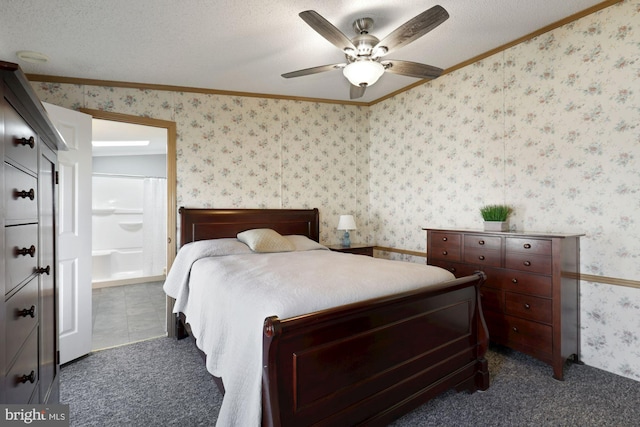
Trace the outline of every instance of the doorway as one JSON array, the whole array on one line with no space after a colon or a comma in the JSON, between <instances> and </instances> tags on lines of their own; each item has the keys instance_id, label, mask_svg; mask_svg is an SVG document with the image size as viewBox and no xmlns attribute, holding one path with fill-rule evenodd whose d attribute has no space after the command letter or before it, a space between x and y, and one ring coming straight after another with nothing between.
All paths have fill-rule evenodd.
<instances>
[{"instance_id":1,"label":"doorway","mask_svg":"<svg viewBox=\"0 0 640 427\"><path fill-rule=\"evenodd\" d=\"M105 143L93 147L93 230L92 237L93 339L92 350L111 347L167 334L168 316L166 298L162 288L165 275L175 256L173 245L175 236L175 123L159 120L91 110L81 110L93 116L93 141L120 141L121 146ZM143 146L139 141L148 141Z\"/></svg>"}]
</instances>

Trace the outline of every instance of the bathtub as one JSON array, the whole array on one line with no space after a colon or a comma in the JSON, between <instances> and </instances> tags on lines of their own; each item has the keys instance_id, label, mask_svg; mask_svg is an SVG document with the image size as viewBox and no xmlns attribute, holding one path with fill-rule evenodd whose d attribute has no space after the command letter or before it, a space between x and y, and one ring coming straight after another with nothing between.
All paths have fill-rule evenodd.
<instances>
[{"instance_id":1,"label":"bathtub","mask_svg":"<svg viewBox=\"0 0 640 427\"><path fill-rule=\"evenodd\" d=\"M96 250L92 252L92 280L94 283L99 282L120 281L133 278L140 278L140 282L148 281L143 277L142 262L142 248L134 248L132 249L120 249Z\"/></svg>"}]
</instances>

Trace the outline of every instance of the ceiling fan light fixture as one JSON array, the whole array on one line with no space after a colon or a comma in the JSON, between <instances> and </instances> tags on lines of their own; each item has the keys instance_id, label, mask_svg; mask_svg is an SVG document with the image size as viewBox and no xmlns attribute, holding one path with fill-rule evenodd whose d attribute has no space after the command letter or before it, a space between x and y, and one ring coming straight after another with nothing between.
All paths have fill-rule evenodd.
<instances>
[{"instance_id":1,"label":"ceiling fan light fixture","mask_svg":"<svg viewBox=\"0 0 640 427\"><path fill-rule=\"evenodd\" d=\"M352 58L355 59L357 58L357 52L355 49L347 47L343 51L347 56Z\"/></svg>"},{"instance_id":2,"label":"ceiling fan light fixture","mask_svg":"<svg viewBox=\"0 0 640 427\"><path fill-rule=\"evenodd\" d=\"M356 86L370 86L377 82L384 72L385 68L382 64L376 61L366 60L359 60L361 61L356 61L349 64L343 69L343 73L350 83Z\"/></svg>"}]
</instances>

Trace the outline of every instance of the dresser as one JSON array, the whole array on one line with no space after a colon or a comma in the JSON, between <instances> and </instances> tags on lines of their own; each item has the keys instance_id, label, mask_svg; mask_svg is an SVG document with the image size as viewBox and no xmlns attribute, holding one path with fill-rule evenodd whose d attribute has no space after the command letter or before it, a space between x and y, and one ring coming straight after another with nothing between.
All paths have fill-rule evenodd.
<instances>
[{"instance_id":1,"label":"dresser","mask_svg":"<svg viewBox=\"0 0 640 427\"><path fill-rule=\"evenodd\" d=\"M482 306L491 341L530 355L552 366L554 378L563 380L563 368L567 360L578 361L579 345L579 239L581 235L502 232L488 232L468 230L425 229L427 233L427 263L445 268L459 277L467 275L479 270L485 272L487 278L481 289Z\"/></svg>"},{"instance_id":2,"label":"dresser","mask_svg":"<svg viewBox=\"0 0 640 427\"><path fill-rule=\"evenodd\" d=\"M57 150L64 149L64 142L55 129L25 76L16 64L0 61L0 117L2 168L2 225L0 229L0 242L4 254L0 266L2 280L0 306L0 403L14 404L25 403L55 403L59 401L58 312L58 300L56 274L55 223Z\"/></svg>"}]
</instances>

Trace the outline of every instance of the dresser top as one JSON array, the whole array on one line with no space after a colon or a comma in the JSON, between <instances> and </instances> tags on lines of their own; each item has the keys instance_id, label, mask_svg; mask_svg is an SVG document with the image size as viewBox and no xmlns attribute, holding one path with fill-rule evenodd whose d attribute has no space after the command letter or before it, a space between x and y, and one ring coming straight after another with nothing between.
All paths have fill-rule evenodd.
<instances>
[{"instance_id":1,"label":"dresser top","mask_svg":"<svg viewBox=\"0 0 640 427\"><path fill-rule=\"evenodd\" d=\"M488 235L510 236L517 237L535 237L558 238L581 237L586 235L583 233L553 233L545 232L523 231L486 231L479 229L465 229L443 228L423 228L423 230L428 231L453 232L472 233Z\"/></svg>"}]
</instances>

